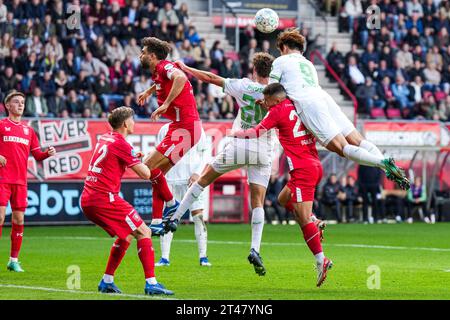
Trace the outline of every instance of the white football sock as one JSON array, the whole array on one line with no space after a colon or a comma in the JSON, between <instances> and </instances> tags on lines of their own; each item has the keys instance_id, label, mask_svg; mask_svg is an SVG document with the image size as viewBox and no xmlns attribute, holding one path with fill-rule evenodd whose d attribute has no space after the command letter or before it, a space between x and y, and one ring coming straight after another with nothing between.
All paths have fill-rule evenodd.
<instances>
[{"instance_id":1,"label":"white football sock","mask_svg":"<svg viewBox=\"0 0 450 320\"><path fill-rule=\"evenodd\" d=\"M200 195L203 192L204 188L200 186L196 181L187 191L175 213L171 219L172 220L178 219L179 220L184 214L190 208L192 204Z\"/></svg>"},{"instance_id":2,"label":"white football sock","mask_svg":"<svg viewBox=\"0 0 450 320\"><path fill-rule=\"evenodd\" d=\"M103 279L104 282L107 283L113 283L114 281L114 276L106 274L104 274Z\"/></svg>"},{"instance_id":3,"label":"white football sock","mask_svg":"<svg viewBox=\"0 0 450 320\"><path fill-rule=\"evenodd\" d=\"M193 219L195 231L195 235L198 245L199 255L200 259L207 256L207 231L205 223L204 223L202 214L199 214L194 216L193 215Z\"/></svg>"},{"instance_id":4,"label":"white football sock","mask_svg":"<svg viewBox=\"0 0 450 320\"><path fill-rule=\"evenodd\" d=\"M343 148L343 153L346 158L356 162L359 164L374 167L384 168L384 165L382 163L383 157L376 156L368 152L366 149L348 144Z\"/></svg>"},{"instance_id":5,"label":"white football sock","mask_svg":"<svg viewBox=\"0 0 450 320\"><path fill-rule=\"evenodd\" d=\"M362 140L362 141L359 146L375 156L384 158L384 156L383 154L376 145L371 142L367 140Z\"/></svg>"},{"instance_id":6,"label":"white football sock","mask_svg":"<svg viewBox=\"0 0 450 320\"><path fill-rule=\"evenodd\" d=\"M258 253L260 252L260 248L262 236L264 225L264 209L261 207L257 207L252 210L252 219L251 223L252 227L252 235L251 248L255 249Z\"/></svg>"},{"instance_id":7,"label":"white football sock","mask_svg":"<svg viewBox=\"0 0 450 320\"><path fill-rule=\"evenodd\" d=\"M171 198L173 199L167 202L166 203L166 207L170 207L174 206L176 202L175 203L175 198Z\"/></svg>"},{"instance_id":8,"label":"white football sock","mask_svg":"<svg viewBox=\"0 0 450 320\"><path fill-rule=\"evenodd\" d=\"M162 223L162 219L152 219L151 223L152 225L161 224Z\"/></svg>"},{"instance_id":9,"label":"white football sock","mask_svg":"<svg viewBox=\"0 0 450 320\"><path fill-rule=\"evenodd\" d=\"M315 256L317 264L322 264L324 260L325 257L323 252L321 252L315 255Z\"/></svg>"},{"instance_id":10,"label":"white football sock","mask_svg":"<svg viewBox=\"0 0 450 320\"><path fill-rule=\"evenodd\" d=\"M173 238L173 234L172 232L168 232L161 236L160 235L161 254L162 258L163 258L169 261L170 252L171 244Z\"/></svg>"},{"instance_id":11,"label":"white football sock","mask_svg":"<svg viewBox=\"0 0 450 320\"><path fill-rule=\"evenodd\" d=\"M156 285L157 283L157 281L155 277L150 277L152 278L146 278L146 282L152 285Z\"/></svg>"},{"instance_id":12,"label":"white football sock","mask_svg":"<svg viewBox=\"0 0 450 320\"><path fill-rule=\"evenodd\" d=\"M9 261L12 262L18 262L18 258L16 258L10 257Z\"/></svg>"}]
</instances>

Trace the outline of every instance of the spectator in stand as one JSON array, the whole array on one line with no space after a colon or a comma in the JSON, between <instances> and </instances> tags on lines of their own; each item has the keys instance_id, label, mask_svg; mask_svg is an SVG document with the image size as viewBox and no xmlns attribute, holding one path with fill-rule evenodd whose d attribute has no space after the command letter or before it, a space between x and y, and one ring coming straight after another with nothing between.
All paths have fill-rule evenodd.
<instances>
[{"instance_id":1,"label":"spectator in stand","mask_svg":"<svg viewBox=\"0 0 450 320\"><path fill-rule=\"evenodd\" d=\"M197 46L200 41L200 37L197 32L195 27L193 26L189 26L187 33L185 34L185 38L186 38L190 41L191 45L196 46Z\"/></svg>"},{"instance_id":2,"label":"spectator in stand","mask_svg":"<svg viewBox=\"0 0 450 320\"><path fill-rule=\"evenodd\" d=\"M407 194L407 210L408 214L407 221L409 223L413 223L413 219L412 214L413 209L418 207L422 209L424 217L424 221L427 223L435 223L435 214L430 215L426 205L427 201L426 186L422 183L422 179L419 175L414 178L414 184L412 184L410 189Z\"/></svg>"},{"instance_id":3,"label":"spectator in stand","mask_svg":"<svg viewBox=\"0 0 450 320\"><path fill-rule=\"evenodd\" d=\"M346 71L346 77L350 80L349 87L352 91L355 91L357 87L365 82L365 78L363 74L359 68L356 61L355 57L351 56L350 57L348 63L348 65Z\"/></svg>"},{"instance_id":4,"label":"spectator in stand","mask_svg":"<svg viewBox=\"0 0 450 320\"><path fill-rule=\"evenodd\" d=\"M404 108L409 109L413 107L414 103L410 100L410 92L408 87L405 82L404 78L400 75L399 74L396 78L396 82L392 85L391 90L392 88L392 93L397 101L399 106L401 110L406 109Z\"/></svg>"},{"instance_id":5,"label":"spectator in stand","mask_svg":"<svg viewBox=\"0 0 450 320\"><path fill-rule=\"evenodd\" d=\"M125 60L125 53L122 46L116 37L112 37L109 43L106 44L106 55L109 62L111 64L116 60L122 61Z\"/></svg>"},{"instance_id":6,"label":"spectator in stand","mask_svg":"<svg viewBox=\"0 0 450 320\"><path fill-rule=\"evenodd\" d=\"M222 48L221 49L221 44L219 40L216 40L213 45L210 51L211 65L211 67L217 70L221 69L220 68L220 66L223 62L224 58L224 52Z\"/></svg>"},{"instance_id":7,"label":"spectator in stand","mask_svg":"<svg viewBox=\"0 0 450 320\"><path fill-rule=\"evenodd\" d=\"M363 11L362 10L362 5L360 0L347 0L344 6L344 10L342 11L341 16L346 17L348 22L348 31L353 34L354 27L354 23L355 19L362 15Z\"/></svg>"},{"instance_id":8,"label":"spectator in stand","mask_svg":"<svg viewBox=\"0 0 450 320\"><path fill-rule=\"evenodd\" d=\"M163 20L167 20L169 27L175 28L180 22L178 16L176 12L173 8L173 6L171 2L167 2L164 4L164 8L160 8L158 14L158 19L157 17L158 23L160 23L161 24Z\"/></svg>"},{"instance_id":9,"label":"spectator in stand","mask_svg":"<svg viewBox=\"0 0 450 320\"><path fill-rule=\"evenodd\" d=\"M160 39L161 40L168 42L172 40L172 36L168 28L168 24L167 20L163 20L160 24L160 27L155 30L154 35L156 37Z\"/></svg>"},{"instance_id":10,"label":"spectator in stand","mask_svg":"<svg viewBox=\"0 0 450 320\"><path fill-rule=\"evenodd\" d=\"M28 97L26 100L26 106L25 113L23 113L27 116L36 117L44 117L48 116L48 108L46 98L42 97L42 93L40 88L36 85L33 90L33 92L32 96Z\"/></svg>"},{"instance_id":11,"label":"spectator in stand","mask_svg":"<svg viewBox=\"0 0 450 320\"><path fill-rule=\"evenodd\" d=\"M375 79L378 77L378 69L376 63L373 61L371 60L367 62L366 68L363 69L363 73L366 79L368 77Z\"/></svg>"},{"instance_id":12,"label":"spectator in stand","mask_svg":"<svg viewBox=\"0 0 450 320\"><path fill-rule=\"evenodd\" d=\"M139 39L139 40L151 35L152 33L152 29L149 23L149 19L145 17L142 17L140 21L138 26L136 30L135 38L130 39L130 41L131 41L136 38Z\"/></svg>"},{"instance_id":13,"label":"spectator in stand","mask_svg":"<svg viewBox=\"0 0 450 320\"><path fill-rule=\"evenodd\" d=\"M181 23L186 27L190 25L190 20L188 12L188 7L186 3L184 1L180 6L178 10L176 11L180 23Z\"/></svg>"},{"instance_id":14,"label":"spectator in stand","mask_svg":"<svg viewBox=\"0 0 450 320\"><path fill-rule=\"evenodd\" d=\"M420 4L419 0L409 0L411 1L407 1L406 5L407 11L408 16L412 17L414 13L416 13L420 19L423 15L423 9L421 3Z\"/></svg>"},{"instance_id":15,"label":"spectator in stand","mask_svg":"<svg viewBox=\"0 0 450 320\"><path fill-rule=\"evenodd\" d=\"M434 46L433 46L431 50L427 53L426 57L426 61L427 65L431 65L429 64L434 63L435 67L438 70L436 71L441 71L443 66L443 58L439 51L439 47L436 45Z\"/></svg>"},{"instance_id":16,"label":"spectator in stand","mask_svg":"<svg viewBox=\"0 0 450 320\"><path fill-rule=\"evenodd\" d=\"M85 100L83 106L84 108L83 115L86 119L91 117L95 118L99 118L101 114L103 111L101 106L99 102L98 101L97 95L93 92L89 93L89 98ZM84 113L88 108L90 115L91 116L87 117L86 117Z\"/></svg>"},{"instance_id":17,"label":"spectator in stand","mask_svg":"<svg viewBox=\"0 0 450 320\"><path fill-rule=\"evenodd\" d=\"M346 179L346 183L341 190L345 193L345 197L341 202L342 206L346 207L346 218L347 222L353 222L357 220L354 214L354 210L356 206L361 205L363 201L361 196L360 196L356 185L356 181L354 177L349 175Z\"/></svg>"},{"instance_id":18,"label":"spectator in stand","mask_svg":"<svg viewBox=\"0 0 450 320\"><path fill-rule=\"evenodd\" d=\"M367 45L367 49L366 50L361 56L361 62L363 65L367 65L370 61L376 62L374 63L377 64L379 63L379 54L375 50L374 44L371 42L370 41Z\"/></svg>"},{"instance_id":19,"label":"spectator in stand","mask_svg":"<svg viewBox=\"0 0 450 320\"><path fill-rule=\"evenodd\" d=\"M57 38L55 34L54 36L51 37L49 42L45 45L44 54L47 56L52 53L53 53L55 57L57 62L58 62L63 58L64 54L63 48L61 44L59 43Z\"/></svg>"},{"instance_id":20,"label":"spectator in stand","mask_svg":"<svg viewBox=\"0 0 450 320\"><path fill-rule=\"evenodd\" d=\"M180 57L186 65L191 66L195 65L195 59L194 59L192 46L189 40L190 39L185 39L179 49Z\"/></svg>"},{"instance_id":21,"label":"spectator in stand","mask_svg":"<svg viewBox=\"0 0 450 320\"><path fill-rule=\"evenodd\" d=\"M195 65L197 68L201 66L208 57L208 52L206 46L206 42L204 39L200 39L199 45L194 48L192 53L195 63Z\"/></svg>"},{"instance_id":22,"label":"spectator in stand","mask_svg":"<svg viewBox=\"0 0 450 320\"><path fill-rule=\"evenodd\" d=\"M408 43L404 43L402 47L402 50L398 51L396 55L397 67L401 68L402 69L407 69L412 67L413 65L413 58L412 54L409 50L409 46Z\"/></svg>"},{"instance_id":23,"label":"spectator in stand","mask_svg":"<svg viewBox=\"0 0 450 320\"><path fill-rule=\"evenodd\" d=\"M137 96L144 91L148 89L152 85L152 81L148 78L147 78L145 74L141 74L139 78L139 81L136 81L134 84L134 94Z\"/></svg>"},{"instance_id":24,"label":"spectator in stand","mask_svg":"<svg viewBox=\"0 0 450 320\"><path fill-rule=\"evenodd\" d=\"M326 184L322 187L321 210L321 216L326 218L325 208L331 209L337 221L341 223L341 210L340 201L338 197L342 191L335 174L331 174L327 180Z\"/></svg>"},{"instance_id":25,"label":"spectator in stand","mask_svg":"<svg viewBox=\"0 0 450 320\"><path fill-rule=\"evenodd\" d=\"M450 42L449 31L444 27L440 29L440 30L437 37L437 46L443 49L444 51L447 46L448 46Z\"/></svg>"},{"instance_id":26,"label":"spectator in stand","mask_svg":"<svg viewBox=\"0 0 450 320\"><path fill-rule=\"evenodd\" d=\"M173 39L177 46L178 45L179 45L184 41L185 37L185 27L182 23L178 24L175 30L174 36Z\"/></svg>"},{"instance_id":27,"label":"spectator in stand","mask_svg":"<svg viewBox=\"0 0 450 320\"><path fill-rule=\"evenodd\" d=\"M408 77L410 80L414 80L417 76L421 78L422 82L425 79L424 70L420 61L415 59L413 68L411 68L408 72Z\"/></svg>"},{"instance_id":28,"label":"spectator in stand","mask_svg":"<svg viewBox=\"0 0 450 320\"><path fill-rule=\"evenodd\" d=\"M364 223L369 223L371 224L383 218L382 212L379 201L381 198L381 172L380 168L364 166L360 165L358 169L358 180L359 190L362 197L363 203L363 219ZM373 216L369 217L368 212L368 207L371 206L372 210L372 215Z\"/></svg>"},{"instance_id":29,"label":"spectator in stand","mask_svg":"<svg viewBox=\"0 0 450 320\"><path fill-rule=\"evenodd\" d=\"M105 73L108 77L109 75L109 71L107 65L102 62L98 59L92 56L92 54L89 50L86 54L85 58L82 60L81 65L81 70L86 72L88 77L96 77L101 73ZM95 82L94 78L92 81Z\"/></svg>"},{"instance_id":30,"label":"spectator in stand","mask_svg":"<svg viewBox=\"0 0 450 320\"><path fill-rule=\"evenodd\" d=\"M101 35L99 36L98 36L96 40L91 47L91 51L94 57L98 58L101 62L108 63L107 54L107 47L105 43L105 38Z\"/></svg>"},{"instance_id":31,"label":"spectator in stand","mask_svg":"<svg viewBox=\"0 0 450 320\"><path fill-rule=\"evenodd\" d=\"M66 101L67 109L71 117L79 117L83 111L83 106L82 102L79 98L75 90L70 90L68 94L68 97Z\"/></svg>"},{"instance_id":32,"label":"spectator in stand","mask_svg":"<svg viewBox=\"0 0 450 320\"><path fill-rule=\"evenodd\" d=\"M43 96L47 99L50 97L55 95L56 91L56 85L53 78L53 74L50 72L45 72L43 77L39 78L38 84L42 91Z\"/></svg>"},{"instance_id":33,"label":"spectator in stand","mask_svg":"<svg viewBox=\"0 0 450 320\"><path fill-rule=\"evenodd\" d=\"M55 96L49 98L47 102L49 113L53 114L56 117L61 117L62 111L67 110L65 94L64 93L64 89L60 86L56 91L56 92Z\"/></svg>"},{"instance_id":34,"label":"spectator in stand","mask_svg":"<svg viewBox=\"0 0 450 320\"><path fill-rule=\"evenodd\" d=\"M392 70L388 68L388 66L386 60L381 60L380 63L379 67L377 70L378 74L377 75L377 81L380 82L386 77L387 77L390 79L394 79L394 74Z\"/></svg>"},{"instance_id":35,"label":"spectator in stand","mask_svg":"<svg viewBox=\"0 0 450 320\"><path fill-rule=\"evenodd\" d=\"M425 82L425 89L428 90L434 91L441 81L441 73L436 69L436 65L434 62L430 62L424 70Z\"/></svg>"},{"instance_id":36,"label":"spectator in stand","mask_svg":"<svg viewBox=\"0 0 450 320\"><path fill-rule=\"evenodd\" d=\"M125 14L128 18L129 23L132 25L133 25L137 26L140 18L139 1L140 0L132 0L131 3L132 4L128 7L126 7Z\"/></svg>"},{"instance_id":37,"label":"spectator in stand","mask_svg":"<svg viewBox=\"0 0 450 320\"><path fill-rule=\"evenodd\" d=\"M439 104L439 112L438 110L439 118L440 120L446 122L450 121L450 95L447 95L445 102L443 99Z\"/></svg>"},{"instance_id":38,"label":"spectator in stand","mask_svg":"<svg viewBox=\"0 0 450 320\"><path fill-rule=\"evenodd\" d=\"M220 76L224 78L228 78L233 79L240 78L240 76L237 68L236 65L231 58L225 58L225 64L221 66L219 73Z\"/></svg>"},{"instance_id":39,"label":"spectator in stand","mask_svg":"<svg viewBox=\"0 0 450 320\"><path fill-rule=\"evenodd\" d=\"M366 77L365 85L359 86L357 89L355 94L361 106L366 114L370 115L372 108L385 108L386 102L379 97L377 93L378 92L376 84L373 83L372 78Z\"/></svg>"},{"instance_id":40,"label":"spectator in stand","mask_svg":"<svg viewBox=\"0 0 450 320\"><path fill-rule=\"evenodd\" d=\"M331 67L337 74L340 78L344 75L345 67L345 62L342 53L337 50L337 43L333 41L330 51L327 56L326 58L328 63ZM331 78L331 76L327 69L327 76Z\"/></svg>"},{"instance_id":41,"label":"spectator in stand","mask_svg":"<svg viewBox=\"0 0 450 320\"><path fill-rule=\"evenodd\" d=\"M122 45L126 45L135 34L136 29L134 25L129 22L128 16L124 16L123 18L122 16L122 22L119 29L119 38Z\"/></svg>"},{"instance_id":42,"label":"spectator in stand","mask_svg":"<svg viewBox=\"0 0 450 320\"><path fill-rule=\"evenodd\" d=\"M0 75L0 92L3 92L4 94L8 93L8 92L18 88L19 80L16 75L15 75L12 67L7 67L4 72L5 73Z\"/></svg>"},{"instance_id":43,"label":"spectator in stand","mask_svg":"<svg viewBox=\"0 0 450 320\"><path fill-rule=\"evenodd\" d=\"M423 83L422 78L418 75L417 74L414 78L414 80L411 84L410 86L412 89L412 94L414 98L414 102L417 104L419 104L422 100L422 93Z\"/></svg>"},{"instance_id":44,"label":"spectator in stand","mask_svg":"<svg viewBox=\"0 0 450 320\"><path fill-rule=\"evenodd\" d=\"M423 50L421 45L416 45L412 53L414 62L418 60L421 64L424 63L425 63L425 53Z\"/></svg>"},{"instance_id":45,"label":"spectator in stand","mask_svg":"<svg viewBox=\"0 0 450 320\"><path fill-rule=\"evenodd\" d=\"M409 44L410 47L415 47L419 45L420 47L420 35L416 27L412 27L408 32L405 38L404 39L405 42Z\"/></svg>"}]
</instances>

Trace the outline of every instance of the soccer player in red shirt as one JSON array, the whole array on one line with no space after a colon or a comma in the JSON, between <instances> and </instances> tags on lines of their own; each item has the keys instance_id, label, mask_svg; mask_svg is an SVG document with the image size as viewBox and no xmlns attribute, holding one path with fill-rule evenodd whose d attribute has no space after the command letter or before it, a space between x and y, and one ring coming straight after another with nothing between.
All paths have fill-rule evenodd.
<instances>
[{"instance_id":1,"label":"soccer player in red shirt","mask_svg":"<svg viewBox=\"0 0 450 320\"><path fill-rule=\"evenodd\" d=\"M263 92L265 106L269 109L265 118L254 128L235 132L231 135L240 138L257 138L273 128L277 128L279 132L279 140L285 152L289 166L291 178L279 195L279 202L283 205L291 204L294 209L294 213L301 228L306 243L315 257L318 271L317 286L321 285L325 279L328 271L332 266L332 262L324 256L320 239L320 231L313 221L311 216L315 190L322 177L322 167L315 144L315 137L309 132L301 121L292 102L287 97L285 89L281 84L274 83L267 86Z\"/></svg>"},{"instance_id":2,"label":"soccer player in red shirt","mask_svg":"<svg viewBox=\"0 0 450 320\"><path fill-rule=\"evenodd\" d=\"M172 291L165 289L163 285L157 282L154 273L154 252L151 239L151 231L131 205L119 196L122 176L127 168L131 168L141 179L150 179L150 171L148 167L141 163L131 145L126 142L125 138L134 132L133 109L126 107L121 107L112 111L107 119L114 131L102 135L99 139L89 165L88 172L81 198L81 206L84 213L87 218L102 228L111 236L118 236L111 249L105 273L98 287L99 291L105 293L122 293L114 283L114 274L121 262L132 239L136 237L139 258L143 267L146 281L144 292L148 294L162 294L173 295Z\"/></svg>"},{"instance_id":3,"label":"soccer player in red shirt","mask_svg":"<svg viewBox=\"0 0 450 320\"><path fill-rule=\"evenodd\" d=\"M0 120L0 238L6 213L6 208L9 201L12 209L11 249L9 262L6 268L11 271L20 272L25 271L21 268L18 258L22 243L24 226L24 213L27 207L27 165L30 152L37 161L41 161L56 154L55 148L50 147L44 152L42 152L35 131L29 126L21 123L21 118L23 114L25 106L25 97L23 93L15 91L7 95L4 101L8 116L7 118Z\"/></svg>"},{"instance_id":4,"label":"soccer player in red shirt","mask_svg":"<svg viewBox=\"0 0 450 320\"><path fill-rule=\"evenodd\" d=\"M149 96L155 92L160 106L151 114L151 118L154 122L162 116L172 121L166 136L155 149L144 159L144 163L151 169L151 181L153 185L153 210L151 228L155 236L164 233L162 222L164 201L166 203L165 216L175 211L179 204L174 198L168 186L164 175L198 142L201 136L201 123L197 109L192 87L183 71L179 69L177 65L165 59L171 50L170 44L154 37L147 37L142 40L143 47L140 59L143 68L149 68L152 74L153 85L148 89L139 95L138 100L139 104L143 105Z\"/></svg>"}]
</instances>

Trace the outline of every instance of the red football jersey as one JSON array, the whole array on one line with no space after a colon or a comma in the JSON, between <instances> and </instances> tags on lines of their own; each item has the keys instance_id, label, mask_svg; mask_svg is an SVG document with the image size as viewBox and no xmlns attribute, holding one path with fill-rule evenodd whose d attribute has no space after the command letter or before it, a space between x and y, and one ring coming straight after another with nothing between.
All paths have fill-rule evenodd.
<instances>
[{"instance_id":1,"label":"red football jersey","mask_svg":"<svg viewBox=\"0 0 450 320\"><path fill-rule=\"evenodd\" d=\"M234 136L241 137L256 136L258 137L272 128L277 128L279 132L278 137L287 157L290 171L316 163L320 164L320 159L316 147L316 141L314 136L309 132L301 121L296 111L295 107L289 99L286 99L279 104L270 108L266 116L256 127L246 130L238 131Z\"/></svg>"},{"instance_id":2,"label":"red football jersey","mask_svg":"<svg viewBox=\"0 0 450 320\"><path fill-rule=\"evenodd\" d=\"M175 98L167 110L162 116L167 118L175 122L191 122L199 119L199 115L198 113L191 83L187 80L183 89L179 95ZM173 84L172 75L175 69L179 69L176 65L171 62L166 60L162 60L158 64L154 73L152 76L152 80L156 83L156 92L158 104L161 106L164 102L169 94Z\"/></svg>"},{"instance_id":3,"label":"red football jersey","mask_svg":"<svg viewBox=\"0 0 450 320\"><path fill-rule=\"evenodd\" d=\"M0 183L9 184L27 185L27 170L28 158L31 152L35 159L39 161L43 160L48 157L47 153L41 151L38 139L36 133L30 126L5 118L5 119L0 120L0 155L6 158L7 162L5 167L0 167Z\"/></svg>"},{"instance_id":4,"label":"red football jersey","mask_svg":"<svg viewBox=\"0 0 450 320\"><path fill-rule=\"evenodd\" d=\"M99 192L106 193L119 194L121 183L121 179L126 169L142 162L136 156L132 147L121 134L115 132L111 132L101 136L99 139L91 159L88 170L88 174L85 181L84 192L87 196L93 196L92 199L95 200L95 194Z\"/></svg>"}]
</instances>

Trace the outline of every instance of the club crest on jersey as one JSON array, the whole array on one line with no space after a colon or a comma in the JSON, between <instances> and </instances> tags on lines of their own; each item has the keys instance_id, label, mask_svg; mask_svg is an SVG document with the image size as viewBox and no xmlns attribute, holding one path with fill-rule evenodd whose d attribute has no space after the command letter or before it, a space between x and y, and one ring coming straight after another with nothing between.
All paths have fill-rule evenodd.
<instances>
[{"instance_id":1,"label":"club crest on jersey","mask_svg":"<svg viewBox=\"0 0 450 320\"><path fill-rule=\"evenodd\" d=\"M29 128L25 128L24 126L23 130L25 135L29 135Z\"/></svg>"},{"instance_id":2,"label":"club crest on jersey","mask_svg":"<svg viewBox=\"0 0 450 320\"><path fill-rule=\"evenodd\" d=\"M9 127L5 127L5 131L11 131L11 128Z\"/></svg>"}]
</instances>

